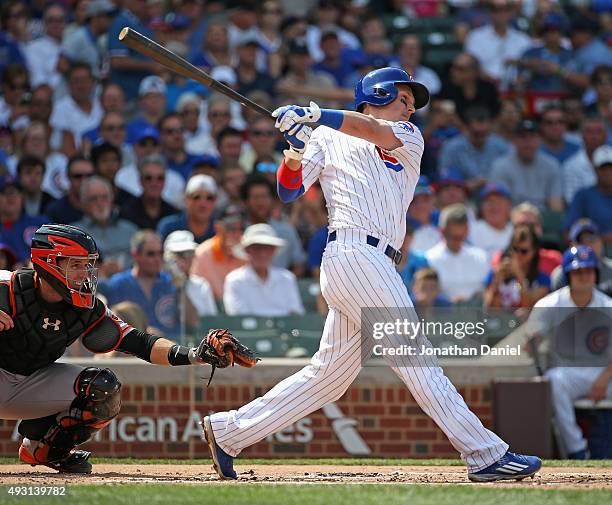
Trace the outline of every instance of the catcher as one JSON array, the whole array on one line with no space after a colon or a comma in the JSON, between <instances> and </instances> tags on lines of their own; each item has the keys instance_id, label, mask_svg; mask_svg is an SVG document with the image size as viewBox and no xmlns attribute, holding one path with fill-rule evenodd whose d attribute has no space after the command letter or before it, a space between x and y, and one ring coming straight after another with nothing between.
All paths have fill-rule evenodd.
<instances>
[{"instance_id":1,"label":"catcher","mask_svg":"<svg viewBox=\"0 0 612 505\"><path fill-rule=\"evenodd\" d=\"M107 425L120 412L120 382L111 370L56 362L70 345L80 337L84 346L96 354L118 350L155 364L176 366L210 364L214 369L236 364L252 368L257 361L252 352L225 330L212 330L195 349L137 330L120 319L95 297L97 284L96 265L98 250L93 238L75 226L49 224L39 228L33 236L31 254L33 269L23 269L10 273L3 270L0 282L0 326L2 346L0 352L0 419L21 420L17 431L24 437L18 453L21 461L33 465L44 465L64 473L91 473L90 452L74 449Z\"/></svg>"}]
</instances>

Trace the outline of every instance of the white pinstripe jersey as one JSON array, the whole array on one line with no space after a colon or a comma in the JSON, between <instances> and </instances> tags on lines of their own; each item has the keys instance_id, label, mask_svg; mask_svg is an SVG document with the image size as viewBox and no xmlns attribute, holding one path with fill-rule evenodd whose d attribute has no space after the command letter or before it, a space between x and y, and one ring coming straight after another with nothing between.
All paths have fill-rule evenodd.
<instances>
[{"instance_id":1,"label":"white pinstripe jersey","mask_svg":"<svg viewBox=\"0 0 612 505\"><path fill-rule=\"evenodd\" d=\"M394 133L403 145L388 152L370 142L324 126L316 128L309 142L302 161L303 184L306 191L318 178L327 203L330 230L353 228L365 230L368 234L389 242L392 247L399 249L405 236L407 210L413 196L420 172L420 163L424 147L424 140L418 128L409 122L388 122Z\"/></svg>"}]
</instances>

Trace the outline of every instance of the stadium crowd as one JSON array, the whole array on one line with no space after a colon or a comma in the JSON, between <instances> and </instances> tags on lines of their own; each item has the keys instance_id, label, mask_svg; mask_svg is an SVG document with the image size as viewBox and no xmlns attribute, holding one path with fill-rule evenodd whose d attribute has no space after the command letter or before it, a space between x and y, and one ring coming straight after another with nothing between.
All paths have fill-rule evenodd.
<instances>
[{"instance_id":1,"label":"stadium crowd","mask_svg":"<svg viewBox=\"0 0 612 505\"><path fill-rule=\"evenodd\" d=\"M354 83L369 70L388 65L402 67L428 87L433 97L428 107L413 118L427 142L420 179L406 220L407 233L399 270L417 306L446 306L471 303L504 308L530 308L546 294L568 282L559 267L563 250L571 244L591 246L599 259L599 288L612 294L612 74L612 1L603 1L339 0L206 0L8 0L1 3L0 24L0 269L12 269L28 261L30 236L42 222L76 223L94 236L100 248L100 291L124 318L145 317L149 325L170 336L197 325L198 317L215 314L277 316L305 313L297 280L317 276L328 235L324 197L316 185L299 201L282 206L276 195L275 176L285 146L271 119L257 115L196 82L182 78L122 44L117 35L126 25L156 40L269 110L286 103L307 104L311 99L325 107L352 108Z\"/></svg>"}]
</instances>

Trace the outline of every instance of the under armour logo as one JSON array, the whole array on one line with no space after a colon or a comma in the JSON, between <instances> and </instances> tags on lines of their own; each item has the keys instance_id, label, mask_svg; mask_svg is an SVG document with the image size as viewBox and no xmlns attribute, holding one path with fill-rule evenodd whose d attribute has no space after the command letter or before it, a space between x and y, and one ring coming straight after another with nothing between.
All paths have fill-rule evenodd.
<instances>
[{"instance_id":1,"label":"under armour logo","mask_svg":"<svg viewBox=\"0 0 612 505\"><path fill-rule=\"evenodd\" d=\"M54 331L59 331L60 327L61 321L57 319L54 323L50 323L49 318L44 318L44 323L41 327L46 330L47 329L51 326L53 327Z\"/></svg>"}]
</instances>

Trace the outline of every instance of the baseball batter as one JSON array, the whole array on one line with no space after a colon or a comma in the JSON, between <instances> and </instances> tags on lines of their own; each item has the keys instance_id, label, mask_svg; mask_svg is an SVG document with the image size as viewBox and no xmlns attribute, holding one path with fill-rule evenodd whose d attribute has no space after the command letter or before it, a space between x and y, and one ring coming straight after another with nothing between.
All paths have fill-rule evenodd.
<instances>
[{"instance_id":1,"label":"baseball batter","mask_svg":"<svg viewBox=\"0 0 612 505\"><path fill-rule=\"evenodd\" d=\"M329 236L321 267L321 289L330 309L325 324L319 350L313 357L310 365L279 383L263 396L234 411L216 413L203 419L204 434L211 450L215 470L222 479L236 479L232 461L243 449L341 397L360 371L362 358L361 309L367 307L413 307L395 265L400 259L399 249L405 236L406 214L418 179L424 143L421 133L409 120L415 110L426 105L429 99L428 89L399 68L384 68L367 73L356 85L355 112L321 109L312 101L309 107L287 106L275 110L276 124L289 144L277 175L279 196L285 203L298 198L317 180L321 182L329 213ZM467 465L469 478L474 481L519 479L534 475L541 466L540 458L510 453L506 443L482 425L435 362L427 362L420 356L387 356L388 364L407 386L420 406L446 434ZM425 337L419 336L416 345L430 345ZM312 124L320 125L313 132Z\"/></svg>"},{"instance_id":2,"label":"baseball batter","mask_svg":"<svg viewBox=\"0 0 612 505\"><path fill-rule=\"evenodd\" d=\"M91 473L90 452L74 449L105 427L120 411L120 382L111 370L56 362L73 342L80 338L87 349L100 354L114 350L134 355L153 364L174 365L209 364L222 367L229 366L233 361L244 366L254 366L255 359L242 362L244 347L225 330L212 330L196 348L188 348L163 338L137 330L120 319L95 297L97 282L95 263L99 255L94 239L79 228L66 225L44 225L35 232L32 240L31 257L34 269L22 269L15 272L0 271L0 337L2 341L0 352L0 419L21 420L18 429L23 438L19 451L21 461L33 465L44 465L64 473Z\"/></svg>"}]
</instances>

